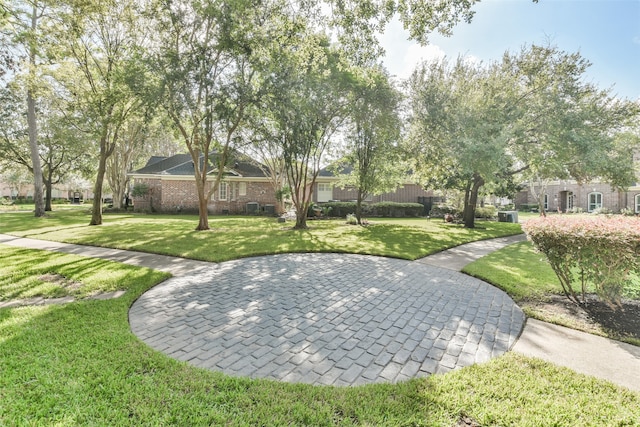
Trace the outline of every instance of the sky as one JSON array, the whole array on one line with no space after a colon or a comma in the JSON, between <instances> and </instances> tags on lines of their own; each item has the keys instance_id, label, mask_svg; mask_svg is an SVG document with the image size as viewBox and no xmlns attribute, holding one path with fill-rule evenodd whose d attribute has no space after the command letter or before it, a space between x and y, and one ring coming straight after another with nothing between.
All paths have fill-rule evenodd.
<instances>
[{"instance_id":1,"label":"sky","mask_svg":"<svg viewBox=\"0 0 640 427\"><path fill-rule=\"evenodd\" d=\"M609 89L617 96L634 100L640 99L640 0L539 0L538 4L530 0L485 0L473 6L475 16L470 24L460 23L456 25L450 38L432 33L429 46L420 46L412 41L408 41L408 34L396 20L392 22L379 40L387 52L383 62L391 74L401 78L407 78L421 61L444 57L454 59L461 55L469 57L474 60L488 62L499 59L505 51L516 53L525 45L550 43L567 52L578 52L592 64L585 74L585 81L593 83L602 89Z\"/></svg>"}]
</instances>

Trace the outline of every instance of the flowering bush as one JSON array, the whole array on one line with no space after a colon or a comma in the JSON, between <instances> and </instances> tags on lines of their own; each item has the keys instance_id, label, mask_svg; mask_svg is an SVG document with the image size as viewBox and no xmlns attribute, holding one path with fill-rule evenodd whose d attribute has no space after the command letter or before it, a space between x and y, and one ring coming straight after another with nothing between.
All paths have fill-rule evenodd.
<instances>
[{"instance_id":1,"label":"flowering bush","mask_svg":"<svg viewBox=\"0 0 640 427\"><path fill-rule=\"evenodd\" d=\"M545 255L559 279L567 298L579 304L585 304L585 291L587 282L593 284L599 297L611 305L620 305L620 299L623 288L631 272L640 273L640 218L619 216L575 217L556 216L529 220L523 225L523 229L536 248Z\"/></svg>"}]
</instances>

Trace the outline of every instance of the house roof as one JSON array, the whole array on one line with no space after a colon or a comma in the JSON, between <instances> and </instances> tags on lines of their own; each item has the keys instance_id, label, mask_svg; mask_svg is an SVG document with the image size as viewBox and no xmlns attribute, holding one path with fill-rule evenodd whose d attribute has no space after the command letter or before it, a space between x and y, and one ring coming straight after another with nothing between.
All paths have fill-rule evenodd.
<instances>
[{"instance_id":1,"label":"house roof","mask_svg":"<svg viewBox=\"0 0 640 427\"><path fill-rule=\"evenodd\" d=\"M147 162L145 166L133 172L134 175L160 175L183 176L194 176L194 165L190 154L179 154L169 157L152 156ZM236 151L234 151L230 154L226 174L247 177L265 177L265 174L257 162L245 155ZM216 159L216 153L210 153L210 161ZM215 171L215 167L209 165L208 173ZM199 160L203 162L203 155Z\"/></svg>"},{"instance_id":2,"label":"house roof","mask_svg":"<svg viewBox=\"0 0 640 427\"><path fill-rule=\"evenodd\" d=\"M345 164L341 164L337 166L334 164L324 168L319 171L318 176L323 177L337 177L339 173L341 175L348 175L353 171L353 167L349 165ZM336 174L337 170L338 174Z\"/></svg>"}]
</instances>

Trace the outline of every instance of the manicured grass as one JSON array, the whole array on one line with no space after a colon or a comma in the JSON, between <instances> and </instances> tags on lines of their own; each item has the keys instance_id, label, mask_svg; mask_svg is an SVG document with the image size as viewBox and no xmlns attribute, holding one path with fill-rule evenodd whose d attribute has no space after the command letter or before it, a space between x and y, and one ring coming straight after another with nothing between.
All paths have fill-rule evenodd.
<instances>
[{"instance_id":1,"label":"manicured grass","mask_svg":"<svg viewBox=\"0 0 640 427\"><path fill-rule=\"evenodd\" d=\"M466 266L462 271L468 274L480 278L493 284L504 290L517 302L523 302L543 299L545 295L550 294L564 295L559 280L546 260L544 254L535 251L531 242L520 242L494 252ZM640 299L640 282L637 277L633 276L623 291L623 297L633 299ZM587 292L595 292L591 287L587 287Z\"/></svg>"},{"instance_id":2,"label":"manicured grass","mask_svg":"<svg viewBox=\"0 0 640 427\"><path fill-rule=\"evenodd\" d=\"M106 214L102 226L88 226L89 218L86 212L61 211L53 212L44 218L36 218L23 213L5 213L0 218L0 232L26 237L163 254L216 262L245 257L277 253L300 252L329 252L371 254L413 260L466 242L521 233L519 224L488 222L479 223L479 227L472 230L439 221L429 221L425 219L385 220L375 220L369 227L349 226L342 220L325 220L309 221L309 230L291 230L291 223L278 223L275 218L255 217L210 217L211 230L203 232L193 231L198 222L195 216L176 216L125 214Z\"/></svg>"},{"instance_id":3,"label":"manicured grass","mask_svg":"<svg viewBox=\"0 0 640 427\"><path fill-rule=\"evenodd\" d=\"M530 242L520 242L491 253L464 267L463 272L490 282L507 292L516 302L523 302L529 300L537 300L549 293L562 294L562 288L557 277L545 259L543 254L535 252Z\"/></svg>"},{"instance_id":4,"label":"manicured grass","mask_svg":"<svg viewBox=\"0 0 640 427\"><path fill-rule=\"evenodd\" d=\"M93 258L80 257L73 255L40 251L36 251L0 245L0 259L5 260L0 266L0 300L22 299L36 297L53 298L69 296L76 298L84 298L95 294L119 290L123 290L124 284L132 282L153 283L168 277L170 275L148 269L135 268L129 265Z\"/></svg>"},{"instance_id":5,"label":"manicured grass","mask_svg":"<svg viewBox=\"0 0 640 427\"><path fill-rule=\"evenodd\" d=\"M640 395L572 371L510 353L488 363L409 382L344 388L320 387L232 377L195 368L167 357L140 342L129 330L128 309L135 299L163 277L143 269L138 275L126 275L120 285L128 291L120 298L105 301L86 300L64 305L0 309L0 425L132 425L190 425L347 426L354 425L387 426L454 426L461 417L468 417L483 426L494 425L534 426L545 425L570 426L636 425L640 419ZM6 262L28 266L27 253L4 253ZM66 262L70 279L81 281L80 269L72 270L74 262L83 263L83 258ZM28 251L43 262L55 262L56 255L48 252Z\"/></svg>"},{"instance_id":6,"label":"manicured grass","mask_svg":"<svg viewBox=\"0 0 640 427\"><path fill-rule=\"evenodd\" d=\"M543 254L536 252L530 242L521 242L491 253L464 267L463 272L488 282L504 290L518 303L529 317L577 329L584 329L570 317L540 307L540 303L548 299L550 294L564 295L559 280L546 260ZM632 275L630 280L626 285L623 291L623 297L631 299L640 300L640 278ZM630 337L621 337L605 329L587 329L586 332L595 333L615 339L620 339L635 345L640 345L637 339ZM593 288L588 285L586 291L594 292Z\"/></svg>"}]
</instances>

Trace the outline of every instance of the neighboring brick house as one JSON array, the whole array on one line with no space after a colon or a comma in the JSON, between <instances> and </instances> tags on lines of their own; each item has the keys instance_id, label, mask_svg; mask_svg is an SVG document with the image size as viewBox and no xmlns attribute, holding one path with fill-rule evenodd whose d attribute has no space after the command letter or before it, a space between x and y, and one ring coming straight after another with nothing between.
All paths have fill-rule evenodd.
<instances>
[{"instance_id":1,"label":"neighboring brick house","mask_svg":"<svg viewBox=\"0 0 640 427\"><path fill-rule=\"evenodd\" d=\"M134 209L138 211L154 211L170 213L181 212L198 212L198 199L195 182L194 167L190 154L180 154L169 157L151 157L145 166L129 174L134 179L134 185L145 184L148 189L147 195L133 197ZM250 158L235 152L226 169L224 177L208 206L210 214L223 214L256 213L260 211L273 211L276 200L274 190L267 176ZM208 192L217 172L211 166L209 172L210 180L206 188Z\"/></svg>"},{"instance_id":2,"label":"neighboring brick house","mask_svg":"<svg viewBox=\"0 0 640 427\"><path fill-rule=\"evenodd\" d=\"M134 179L134 185L145 184L148 189L147 195L133 197L134 209L138 211L153 211L170 213L183 212L198 212L198 201L195 184L193 163L190 154L180 154L169 157L152 156L145 166L129 174ZM233 214L263 212L273 213L277 204L274 189L269 178L254 160L237 152L230 162L219 188L209 204L209 212L213 214ZM324 168L319 174L313 192L313 201L317 203L332 201L351 201L357 197L355 190L347 188L343 189L336 185L339 178ZM432 191L426 191L419 185L412 183L406 183L395 191L367 198L367 202L378 202L385 201L407 203L423 203L427 213L432 203L437 200ZM211 183L215 178L216 170L210 169Z\"/></svg>"},{"instance_id":3,"label":"neighboring brick house","mask_svg":"<svg viewBox=\"0 0 640 427\"><path fill-rule=\"evenodd\" d=\"M623 209L632 209L636 214L640 214L640 153L637 153L634 157L638 177L636 183L625 191L619 191L613 188L608 184L600 182L585 183L581 185L571 180L550 182L544 191L544 198L545 210L551 211L570 212L575 211L592 212L602 208L605 208L615 213L619 212ZM517 195L515 200L517 208L523 205L530 205L537 204L537 200L527 187ZM539 189L535 192L539 193Z\"/></svg>"},{"instance_id":4,"label":"neighboring brick house","mask_svg":"<svg viewBox=\"0 0 640 427\"><path fill-rule=\"evenodd\" d=\"M407 182L399 187L394 191L368 197L365 201L370 203L385 202L410 203L420 203L424 205L427 213L428 213L433 203L441 199L435 196L433 190L426 190L419 184ZM330 170L326 168L320 171L316 181L316 187L313 193L313 201L317 203L332 201L354 201L357 197L357 191L352 187L347 187L343 188L337 185L339 178ZM343 173L349 173L349 170L344 170Z\"/></svg>"}]
</instances>

